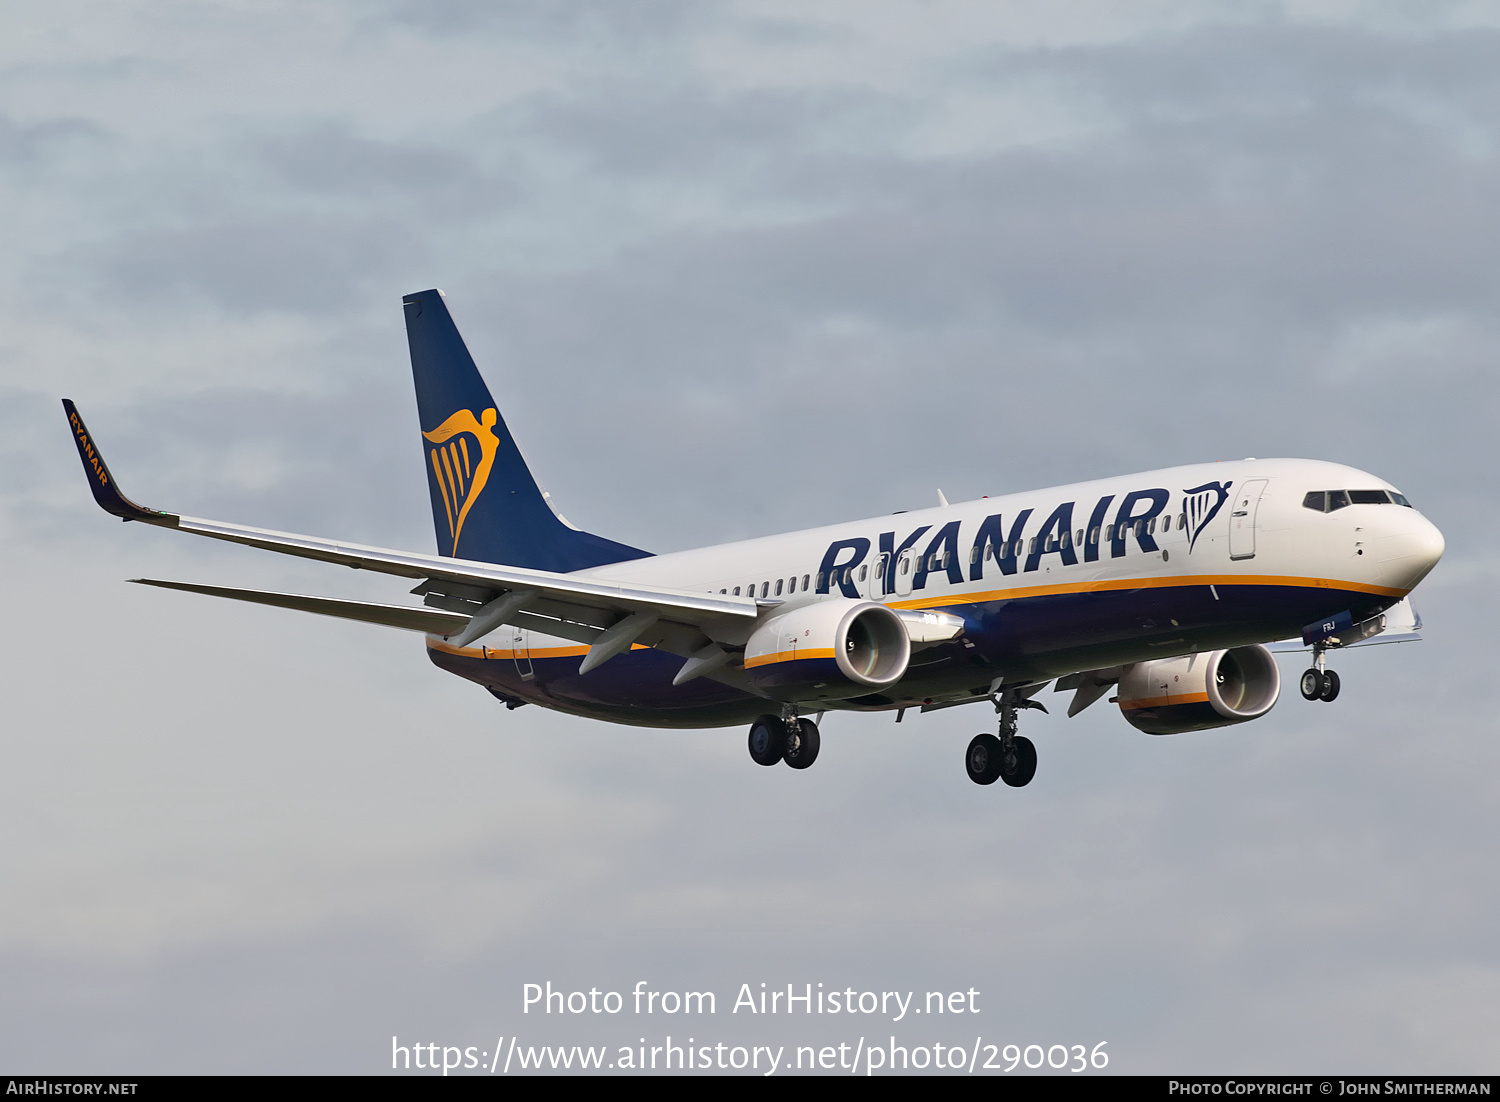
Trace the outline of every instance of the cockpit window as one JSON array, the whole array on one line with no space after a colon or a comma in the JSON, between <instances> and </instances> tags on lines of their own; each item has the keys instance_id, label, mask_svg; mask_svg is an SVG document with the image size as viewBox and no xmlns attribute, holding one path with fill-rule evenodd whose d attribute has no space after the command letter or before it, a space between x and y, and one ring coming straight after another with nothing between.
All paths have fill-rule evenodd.
<instances>
[{"instance_id":1,"label":"cockpit window","mask_svg":"<svg viewBox=\"0 0 1500 1102\"><path fill-rule=\"evenodd\" d=\"M1386 504L1393 503L1407 507L1411 507L1405 496L1395 492L1381 489L1370 490L1347 490L1313 491L1305 495L1303 504L1305 508L1323 512L1332 512L1352 504Z\"/></svg>"}]
</instances>

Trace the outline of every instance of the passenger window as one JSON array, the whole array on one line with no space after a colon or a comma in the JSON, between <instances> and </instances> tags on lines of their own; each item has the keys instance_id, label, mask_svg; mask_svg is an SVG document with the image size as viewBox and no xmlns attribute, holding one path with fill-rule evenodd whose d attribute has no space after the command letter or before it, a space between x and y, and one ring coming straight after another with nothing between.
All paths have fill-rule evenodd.
<instances>
[{"instance_id":1,"label":"passenger window","mask_svg":"<svg viewBox=\"0 0 1500 1102\"><path fill-rule=\"evenodd\" d=\"M1071 548L1072 544L1071 533L1066 531L1065 530L1062 534L1061 546L1063 550L1067 550Z\"/></svg>"},{"instance_id":2,"label":"passenger window","mask_svg":"<svg viewBox=\"0 0 1500 1102\"><path fill-rule=\"evenodd\" d=\"M1156 527L1156 518L1149 518L1149 521L1144 522L1146 534L1154 534Z\"/></svg>"},{"instance_id":3,"label":"passenger window","mask_svg":"<svg viewBox=\"0 0 1500 1102\"><path fill-rule=\"evenodd\" d=\"M761 591L760 595L763 599L769 596L769 582L763 582L761 585Z\"/></svg>"},{"instance_id":4,"label":"passenger window","mask_svg":"<svg viewBox=\"0 0 1500 1102\"><path fill-rule=\"evenodd\" d=\"M1162 531L1166 532L1170 531L1171 525L1171 518L1169 514L1161 518L1162 526Z\"/></svg>"},{"instance_id":5,"label":"passenger window","mask_svg":"<svg viewBox=\"0 0 1500 1102\"><path fill-rule=\"evenodd\" d=\"M802 581L802 590L806 592L809 587L809 575L804 575Z\"/></svg>"},{"instance_id":6,"label":"passenger window","mask_svg":"<svg viewBox=\"0 0 1500 1102\"><path fill-rule=\"evenodd\" d=\"M868 574L868 566L861 566L860 569L858 579L860 582L864 582L867 578Z\"/></svg>"},{"instance_id":7,"label":"passenger window","mask_svg":"<svg viewBox=\"0 0 1500 1102\"><path fill-rule=\"evenodd\" d=\"M821 591L824 587L825 575L821 571L817 577L817 588Z\"/></svg>"},{"instance_id":8,"label":"passenger window","mask_svg":"<svg viewBox=\"0 0 1500 1102\"><path fill-rule=\"evenodd\" d=\"M903 556L899 562L899 573L903 575L907 574L910 562L909 557Z\"/></svg>"},{"instance_id":9,"label":"passenger window","mask_svg":"<svg viewBox=\"0 0 1500 1102\"><path fill-rule=\"evenodd\" d=\"M1099 541L1100 529L1097 525L1091 529L1089 536L1089 543L1093 545L1097 545Z\"/></svg>"},{"instance_id":10,"label":"passenger window","mask_svg":"<svg viewBox=\"0 0 1500 1102\"><path fill-rule=\"evenodd\" d=\"M737 596L741 594L741 587L737 586L733 588L733 595Z\"/></svg>"},{"instance_id":11,"label":"passenger window","mask_svg":"<svg viewBox=\"0 0 1500 1102\"><path fill-rule=\"evenodd\" d=\"M1183 530L1187 527L1186 513L1184 512L1178 515L1177 526L1178 530Z\"/></svg>"},{"instance_id":12,"label":"passenger window","mask_svg":"<svg viewBox=\"0 0 1500 1102\"><path fill-rule=\"evenodd\" d=\"M718 591L722 595L726 594L726 589L722 588Z\"/></svg>"},{"instance_id":13,"label":"passenger window","mask_svg":"<svg viewBox=\"0 0 1500 1102\"><path fill-rule=\"evenodd\" d=\"M778 578L775 588L775 596L781 596L783 591L783 581Z\"/></svg>"},{"instance_id":14,"label":"passenger window","mask_svg":"<svg viewBox=\"0 0 1500 1102\"><path fill-rule=\"evenodd\" d=\"M1037 538L1033 536L1030 540L1027 552L1028 555L1036 553Z\"/></svg>"}]
</instances>

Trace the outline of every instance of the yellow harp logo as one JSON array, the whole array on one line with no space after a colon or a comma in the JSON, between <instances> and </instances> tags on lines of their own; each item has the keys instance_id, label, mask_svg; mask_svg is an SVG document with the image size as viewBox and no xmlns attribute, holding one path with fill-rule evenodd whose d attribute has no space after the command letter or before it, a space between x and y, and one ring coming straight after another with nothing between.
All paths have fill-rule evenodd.
<instances>
[{"instance_id":1,"label":"yellow harp logo","mask_svg":"<svg viewBox=\"0 0 1500 1102\"><path fill-rule=\"evenodd\" d=\"M497 409L485 409L478 420L470 409L460 410L452 415L433 431L422 434L433 446L428 449L434 477L444 502L451 535L450 556L456 557L459 538L468 512L485 486L494 462L499 442L492 430L497 421Z\"/></svg>"}]
</instances>

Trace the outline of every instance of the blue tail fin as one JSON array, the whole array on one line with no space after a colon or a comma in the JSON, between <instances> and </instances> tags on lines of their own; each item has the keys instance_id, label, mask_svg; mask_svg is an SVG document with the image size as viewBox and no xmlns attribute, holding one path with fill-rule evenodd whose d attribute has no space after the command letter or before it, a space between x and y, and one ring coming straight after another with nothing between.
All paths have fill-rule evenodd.
<instances>
[{"instance_id":1,"label":"blue tail fin","mask_svg":"<svg viewBox=\"0 0 1500 1102\"><path fill-rule=\"evenodd\" d=\"M455 557L561 572L649 556L647 552L574 529L562 521L544 497L511 436L437 289L404 296L404 310L439 553Z\"/></svg>"}]
</instances>

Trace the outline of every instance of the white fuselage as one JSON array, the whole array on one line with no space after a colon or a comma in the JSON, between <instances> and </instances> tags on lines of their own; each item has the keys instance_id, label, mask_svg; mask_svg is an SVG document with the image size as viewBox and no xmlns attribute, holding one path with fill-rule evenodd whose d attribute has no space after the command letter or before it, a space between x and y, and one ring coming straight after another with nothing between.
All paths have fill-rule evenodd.
<instances>
[{"instance_id":1,"label":"white fuselage","mask_svg":"<svg viewBox=\"0 0 1500 1102\"><path fill-rule=\"evenodd\" d=\"M879 708L965 697L996 678L1040 679L1119 663L1287 638L1318 618L1348 611L1356 622L1376 614L1403 598L1436 563L1444 548L1441 533L1383 480L1354 468L1321 461L1270 459L1192 465L961 503L601 566L578 575L628 584L755 596L769 616L806 602L858 598L905 609L942 610L966 622L961 640L922 652L898 686L847 706ZM481 647L445 650L491 672L521 696L552 707L641 723L735 722L755 701L730 702L723 686L699 708L648 663L652 652L634 652L581 679L576 666L586 647L530 631L508 630ZM1306 506L1308 494L1357 491L1384 501L1343 505L1331 511Z\"/></svg>"}]
</instances>

